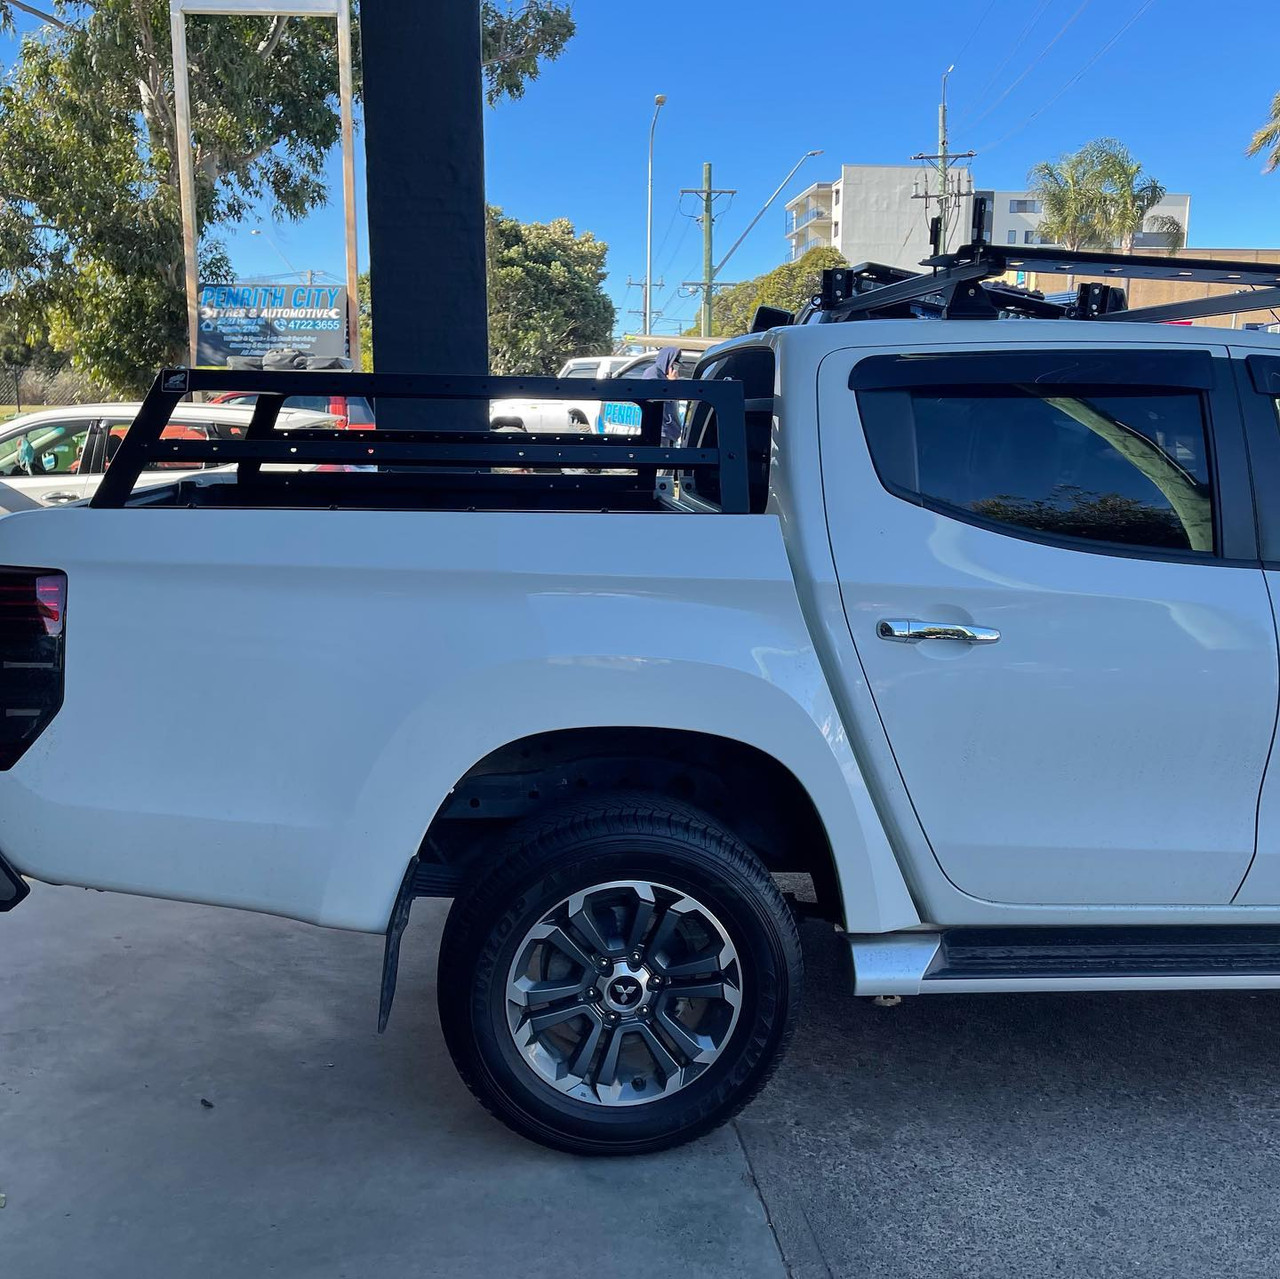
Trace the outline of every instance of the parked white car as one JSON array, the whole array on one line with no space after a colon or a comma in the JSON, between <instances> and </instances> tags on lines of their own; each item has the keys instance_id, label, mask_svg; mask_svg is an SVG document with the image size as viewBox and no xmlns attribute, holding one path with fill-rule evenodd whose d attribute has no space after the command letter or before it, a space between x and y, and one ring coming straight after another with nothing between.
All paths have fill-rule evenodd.
<instances>
[{"instance_id":1,"label":"parked white car","mask_svg":"<svg viewBox=\"0 0 1280 1279\"><path fill-rule=\"evenodd\" d=\"M598 379L616 376L619 370L631 362L634 357L625 354L594 357L579 357L568 360L559 371L557 376L563 379L589 378Z\"/></svg>"},{"instance_id":2,"label":"parked white car","mask_svg":"<svg viewBox=\"0 0 1280 1279\"><path fill-rule=\"evenodd\" d=\"M50 506L82 501L95 491L121 439L139 410L139 402L89 404L27 412L0 425L0 513L25 508L34 503ZM166 429L166 438L231 439L243 433L252 418L252 407L184 404ZM284 409L277 426L298 429L330 427L336 421L331 415L304 410ZM143 484L167 482L173 478L174 465L159 462L147 472Z\"/></svg>"}]
</instances>

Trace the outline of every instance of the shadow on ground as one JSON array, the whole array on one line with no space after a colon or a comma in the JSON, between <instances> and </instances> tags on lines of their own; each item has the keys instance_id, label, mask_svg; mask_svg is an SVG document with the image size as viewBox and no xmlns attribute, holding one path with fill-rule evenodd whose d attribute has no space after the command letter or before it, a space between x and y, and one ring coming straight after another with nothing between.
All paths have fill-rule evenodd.
<instances>
[{"instance_id":1,"label":"shadow on ground","mask_svg":"<svg viewBox=\"0 0 1280 1279\"><path fill-rule=\"evenodd\" d=\"M6 1279L151 1279L367 1279L374 1275L555 1277L632 1272L643 1245L646 1274L774 1279L784 1272L735 1132L725 1128L704 1142L643 1160L581 1160L549 1152L513 1136L480 1108L455 1078L435 1017L434 952L444 904L420 902L406 938L397 1005L386 1037L374 1033L382 940L235 912L36 886L29 901L0 924L0 1194L0 1274Z\"/></svg>"},{"instance_id":2,"label":"shadow on ground","mask_svg":"<svg viewBox=\"0 0 1280 1279\"><path fill-rule=\"evenodd\" d=\"M374 1034L381 941L261 917L40 886L0 929L0 1269L5 1278L328 1279L389 1273L562 1279L567 1272L777 1279L785 1270L797 1279L1037 1279L1041 1276L1270 1277L1280 1273L1276 1224L1280 996L1272 994L925 997L882 1011L842 990L835 935L814 923L803 929L810 974L796 1043L773 1084L730 1128L674 1153L638 1160L573 1160L522 1142L486 1116L455 1079L434 1013L434 948L445 907L420 902L406 940L400 994L388 1036Z\"/></svg>"},{"instance_id":3,"label":"shadow on ground","mask_svg":"<svg viewBox=\"0 0 1280 1279\"><path fill-rule=\"evenodd\" d=\"M1276 1046L1280 1028L1280 995L1273 993L926 996L884 1010L840 992L835 935L815 923L803 929L809 978L796 1047L768 1092L738 1122L787 1261L798 1279L823 1275L944 1279L953 1276L1274 1276L1280 1272L1280 1230L1275 1222L1280 1126Z\"/></svg>"}]
</instances>

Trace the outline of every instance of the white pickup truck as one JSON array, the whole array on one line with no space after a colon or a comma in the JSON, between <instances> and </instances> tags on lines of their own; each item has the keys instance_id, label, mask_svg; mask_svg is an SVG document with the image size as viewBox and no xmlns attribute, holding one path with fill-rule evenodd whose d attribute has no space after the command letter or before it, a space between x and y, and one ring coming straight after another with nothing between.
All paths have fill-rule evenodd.
<instances>
[{"instance_id":1,"label":"white pickup truck","mask_svg":"<svg viewBox=\"0 0 1280 1279\"><path fill-rule=\"evenodd\" d=\"M642 437L513 443L507 434L272 431L266 418L230 444L162 439L162 426L187 386L216 391L227 374L164 372L91 503L0 519L0 851L9 906L36 880L230 906L388 936L382 1014L388 1011L401 931L415 895L453 896L437 977L443 1032L463 1077L485 1106L524 1135L575 1152L650 1151L710 1130L762 1087L789 1035L802 975L795 917L772 876L808 874L819 914L839 930L856 994L1280 987L1280 765L1273 749L1280 698L1274 593L1280 582L1280 340L1265 334L1147 324L1087 300L1050 320L1050 303L982 283L1013 263L984 245L935 265L935 294L850 273L801 321L709 351L694 382L619 384L613 394L650 398ZM219 448L223 468L131 494L133 478L158 457L204 462ZM432 378L341 374L357 395L433 396ZM1280 286L1262 267L1178 260L1190 279ZM656 447L660 398L690 401L684 447ZM378 473L262 471L289 458L378 464ZM251 389L301 393L327 374L259 375ZM505 381L451 379L449 397L503 395ZM191 671L214 682L218 696L190 705ZM1105 255L1075 255L1067 269L1103 275Z\"/></svg>"},{"instance_id":2,"label":"white pickup truck","mask_svg":"<svg viewBox=\"0 0 1280 1279\"><path fill-rule=\"evenodd\" d=\"M555 433L595 431L600 405L598 401L590 401L577 394L576 388L568 388L574 394L567 396L556 394L552 397L522 395L491 400L489 416L494 429L520 430L532 433ZM618 370L633 362L633 356L578 357L568 360L556 375L562 382L613 377ZM518 387L524 379L516 379Z\"/></svg>"}]
</instances>

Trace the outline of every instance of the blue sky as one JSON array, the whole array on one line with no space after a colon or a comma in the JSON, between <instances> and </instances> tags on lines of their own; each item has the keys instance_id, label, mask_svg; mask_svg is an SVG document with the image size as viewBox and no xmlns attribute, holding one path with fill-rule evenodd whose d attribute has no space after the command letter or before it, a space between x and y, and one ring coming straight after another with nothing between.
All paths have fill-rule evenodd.
<instances>
[{"instance_id":1,"label":"blue sky","mask_svg":"<svg viewBox=\"0 0 1280 1279\"><path fill-rule=\"evenodd\" d=\"M1280 172L1268 176L1243 150L1280 86L1275 0L878 0L841 0L784 5L775 0L653 0L630 6L614 0L577 0L578 35L521 100L490 110L485 120L489 200L526 222L565 217L609 243L609 291L621 311L639 306L639 290L625 287L644 273L645 149L654 93L669 96L658 125L655 170L655 270L668 284L659 294L669 329L694 317L697 303L672 287L701 273L700 228L680 211L679 188L699 186L703 161L714 162L716 185L739 190L716 227L721 256L802 153L820 147L737 253L724 276L735 281L777 265L785 256L782 201L811 181L833 178L841 163L897 163L935 146L939 76L951 62L952 147L979 151L973 170L980 185L1017 189L1031 165L1101 135L1119 136L1169 190L1191 192L1190 244L1195 247L1280 247ZM298 224L264 225L264 234L229 236L234 264L246 275L285 272L285 261L338 275L343 268L337 156L331 164L336 204ZM0 41L0 62L12 60L12 46Z\"/></svg>"}]
</instances>

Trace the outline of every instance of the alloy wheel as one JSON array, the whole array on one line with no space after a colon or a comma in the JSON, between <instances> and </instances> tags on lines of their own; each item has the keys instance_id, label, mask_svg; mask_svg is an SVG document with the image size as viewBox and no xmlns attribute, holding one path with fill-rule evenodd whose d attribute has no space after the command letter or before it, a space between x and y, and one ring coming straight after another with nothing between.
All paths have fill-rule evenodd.
<instances>
[{"instance_id":1,"label":"alloy wheel","mask_svg":"<svg viewBox=\"0 0 1280 1279\"><path fill-rule=\"evenodd\" d=\"M717 1060L732 1036L742 1003L741 972L737 951L723 925L710 909L690 895L655 882L630 880L599 884L567 898L535 922L518 945L508 975L506 994L507 1023L516 1048L530 1068L548 1084L578 1100L602 1106L628 1106L655 1101L688 1086Z\"/></svg>"}]
</instances>

